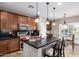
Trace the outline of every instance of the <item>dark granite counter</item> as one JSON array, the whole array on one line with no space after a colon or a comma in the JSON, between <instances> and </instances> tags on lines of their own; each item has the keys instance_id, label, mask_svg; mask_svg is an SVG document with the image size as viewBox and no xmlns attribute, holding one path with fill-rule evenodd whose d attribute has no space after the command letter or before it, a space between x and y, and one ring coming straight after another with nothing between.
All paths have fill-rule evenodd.
<instances>
[{"instance_id":1,"label":"dark granite counter","mask_svg":"<svg viewBox=\"0 0 79 59\"><path fill-rule=\"evenodd\" d=\"M60 39L55 38L57 37L51 37L53 38L43 39L42 39L34 41L26 41L28 40L24 41L23 42L37 49L41 48L47 45L60 40Z\"/></svg>"},{"instance_id":2,"label":"dark granite counter","mask_svg":"<svg viewBox=\"0 0 79 59\"><path fill-rule=\"evenodd\" d=\"M1 39L0 37L0 41L6 40L17 39L14 37L2 37Z\"/></svg>"}]
</instances>

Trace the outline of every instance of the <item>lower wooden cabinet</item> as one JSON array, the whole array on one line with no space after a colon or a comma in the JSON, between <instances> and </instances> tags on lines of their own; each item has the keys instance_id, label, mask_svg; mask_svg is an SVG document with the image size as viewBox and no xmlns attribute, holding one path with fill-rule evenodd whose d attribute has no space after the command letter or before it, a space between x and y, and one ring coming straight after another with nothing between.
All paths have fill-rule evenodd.
<instances>
[{"instance_id":1,"label":"lower wooden cabinet","mask_svg":"<svg viewBox=\"0 0 79 59\"><path fill-rule=\"evenodd\" d=\"M0 55L2 55L9 52L7 51L9 50L8 47L8 42L10 41L6 40L4 41L0 41Z\"/></svg>"},{"instance_id":2,"label":"lower wooden cabinet","mask_svg":"<svg viewBox=\"0 0 79 59\"><path fill-rule=\"evenodd\" d=\"M5 55L3 54L9 53L20 50L19 46L19 42L18 39L8 39L10 40L6 40L0 41L0 55Z\"/></svg>"},{"instance_id":3,"label":"lower wooden cabinet","mask_svg":"<svg viewBox=\"0 0 79 59\"><path fill-rule=\"evenodd\" d=\"M19 44L18 40L12 39L14 40L10 40L10 45L9 46L10 52L14 52L13 51L19 50Z\"/></svg>"}]
</instances>

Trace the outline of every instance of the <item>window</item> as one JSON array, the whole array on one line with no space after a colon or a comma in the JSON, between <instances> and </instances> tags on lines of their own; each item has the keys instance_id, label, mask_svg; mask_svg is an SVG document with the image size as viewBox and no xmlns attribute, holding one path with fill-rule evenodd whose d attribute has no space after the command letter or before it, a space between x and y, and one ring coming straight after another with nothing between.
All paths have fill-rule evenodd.
<instances>
[{"instance_id":1,"label":"window","mask_svg":"<svg viewBox=\"0 0 79 59\"><path fill-rule=\"evenodd\" d=\"M59 35L62 36L69 36L69 27L67 25L59 24Z\"/></svg>"}]
</instances>

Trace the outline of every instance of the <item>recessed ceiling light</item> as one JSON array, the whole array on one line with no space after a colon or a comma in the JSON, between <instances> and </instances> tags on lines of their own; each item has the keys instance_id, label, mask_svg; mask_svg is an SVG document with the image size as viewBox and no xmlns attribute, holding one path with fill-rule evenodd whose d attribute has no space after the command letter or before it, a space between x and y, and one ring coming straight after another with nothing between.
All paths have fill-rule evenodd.
<instances>
[{"instance_id":1,"label":"recessed ceiling light","mask_svg":"<svg viewBox=\"0 0 79 59\"><path fill-rule=\"evenodd\" d=\"M60 6L63 4L60 2L57 3L59 7Z\"/></svg>"}]
</instances>

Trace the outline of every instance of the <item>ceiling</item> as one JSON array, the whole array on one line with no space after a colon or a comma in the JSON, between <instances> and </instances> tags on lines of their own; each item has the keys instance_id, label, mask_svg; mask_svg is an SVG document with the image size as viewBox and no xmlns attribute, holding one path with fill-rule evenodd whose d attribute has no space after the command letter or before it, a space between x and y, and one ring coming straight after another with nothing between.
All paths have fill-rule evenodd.
<instances>
[{"instance_id":1,"label":"ceiling","mask_svg":"<svg viewBox=\"0 0 79 59\"><path fill-rule=\"evenodd\" d=\"M16 13L28 16L34 17L36 14L36 2L0 2L0 9L3 10L4 10ZM76 16L77 15L78 17L79 13L79 2L62 2L62 5L58 5L58 2L50 2L49 7L49 11L48 12L49 14L48 15L49 19L53 19L53 7L56 7L56 16L55 14L56 18L62 18L64 15L64 13L68 14L65 16L69 17L72 16ZM41 18L42 17L45 17L46 19L47 13L46 11L48 11L46 9L47 5L46 7L46 2L39 2L38 5L38 9L40 13ZM30 8L27 6L31 5L35 7L34 8Z\"/></svg>"}]
</instances>

